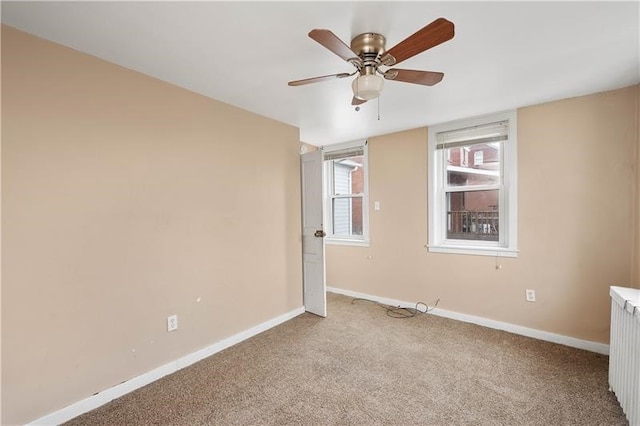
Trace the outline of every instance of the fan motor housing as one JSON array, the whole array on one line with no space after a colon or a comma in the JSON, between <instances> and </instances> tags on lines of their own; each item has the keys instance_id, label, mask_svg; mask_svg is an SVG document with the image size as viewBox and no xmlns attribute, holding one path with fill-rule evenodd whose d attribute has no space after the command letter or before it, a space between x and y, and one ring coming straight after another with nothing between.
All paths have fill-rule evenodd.
<instances>
[{"instance_id":1,"label":"fan motor housing","mask_svg":"<svg viewBox=\"0 0 640 426\"><path fill-rule=\"evenodd\" d=\"M377 57L385 52L386 39L383 35L375 33L365 33L359 35L352 39L350 47L352 51L358 54L361 58L372 57Z\"/></svg>"}]
</instances>

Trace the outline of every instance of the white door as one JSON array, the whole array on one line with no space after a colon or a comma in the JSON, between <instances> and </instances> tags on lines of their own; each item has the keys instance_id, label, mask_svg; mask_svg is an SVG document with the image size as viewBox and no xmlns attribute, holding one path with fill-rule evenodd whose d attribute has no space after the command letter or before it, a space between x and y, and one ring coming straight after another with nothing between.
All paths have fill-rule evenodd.
<instances>
[{"instance_id":1,"label":"white door","mask_svg":"<svg viewBox=\"0 0 640 426\"><path fill-rule=\"evenodd\" d=\"M306 311L326 318L326 294L324 248L323 213L322 206L323 202L322 179L322 150L306 153L301 155L302 201L302 233L304 305Z\"/></svg>"}]
</instances>

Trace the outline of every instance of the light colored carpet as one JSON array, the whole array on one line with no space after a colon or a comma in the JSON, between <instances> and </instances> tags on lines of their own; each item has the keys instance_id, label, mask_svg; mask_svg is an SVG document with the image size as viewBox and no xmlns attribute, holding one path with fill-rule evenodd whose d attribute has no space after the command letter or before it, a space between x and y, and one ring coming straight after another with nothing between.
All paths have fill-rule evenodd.
<instances>
[{"instance_id":1,"label":"light colored carpet","mask_svg":"<svg viewBox=\"0 0 640 426\"><path fill-rule=\"evenodd\" d=\"M390 319L380 306L328 293L328 317L323 319L310 314L305 314L66 423L70 425L401 425L628 425L614 395L607 390L608 357L584 351L426 314L407 319Z\"/></svg>"}]
</instances>

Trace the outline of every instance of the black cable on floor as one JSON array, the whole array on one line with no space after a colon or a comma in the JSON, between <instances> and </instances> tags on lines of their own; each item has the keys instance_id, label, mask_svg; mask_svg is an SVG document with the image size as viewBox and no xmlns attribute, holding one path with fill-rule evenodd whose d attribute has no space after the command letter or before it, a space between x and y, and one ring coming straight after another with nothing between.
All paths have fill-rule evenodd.
<instances>
[{"instance_id":1,"label":"black cable on floor","mask_svg":"<svg viewBox=\"0 0 640 426\"><path fill-rule=\"evenodd\" d=\"M395 306L388 305L378 302L367 299L361 298L353 298L351 304L353 304L356 302L361 301L373 303L382 308L386 310L386 315L392 318L402 319L405 318L411 318L419 314L424 314L429 312L434 309L437 305L440 299L437 299L434 305L430 308L425 302L417 302L414 308ZM419 307L424 306L424 311Z\"/></svg>"}]
</instances>

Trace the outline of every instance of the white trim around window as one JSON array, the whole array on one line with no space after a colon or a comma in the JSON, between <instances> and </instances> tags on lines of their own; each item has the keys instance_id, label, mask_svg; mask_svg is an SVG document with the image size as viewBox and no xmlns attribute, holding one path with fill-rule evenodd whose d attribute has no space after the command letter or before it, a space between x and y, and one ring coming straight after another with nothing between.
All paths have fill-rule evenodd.
<instances>
[{"instance_id":1,"label":"white trim around window","mask_svg":"<svg viewBox=\"0 0 640 426\"><path fill-rule=\"evenodd\" d=\"M369 246L369 199L368 194L369 190L368 179L368 149L366 140L359 140L335 145L322 148L324 161L324 178L323 183L324 205L324 228L326 233L325 242L328 244L339 245L362 246ZM347 158L354 155L362 155L363 161L362 165L363 173L363 188L361 193L336 194L334 190L335 181L334 176L334 169L332 166L332 160L343 158ZM362 198L362 231L361 235L356 235L350 230L347 235L336 235L333 222L334 218L333 211L334 201L342 199L353 199L356 198Z\"/></svg>"},{"instance_id":2,"label":"white trim around window","mask_svg":"<svg viewBox=\"0 0 640 426\"><path fill-rule=\"evenodd\" d=\"M429 188L428 199L429 203L428 214L429 235L428 246L429 252L510 257L517 257L517 132L516 111L511 111L430 126L428 133L428 158ZM458 239L452 238L450 203L455 191L498 191L498 206L499 236L492 240ZM472 144L478 140L484 140L494 144L500 143L500 181L482 185L455 186L448 182L447 169L455 169L455 166L448 166L452 156L448 147L453 148Z\"/></svg>"}]
</instances>

